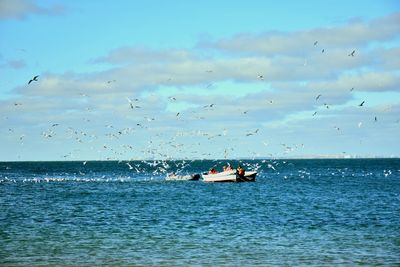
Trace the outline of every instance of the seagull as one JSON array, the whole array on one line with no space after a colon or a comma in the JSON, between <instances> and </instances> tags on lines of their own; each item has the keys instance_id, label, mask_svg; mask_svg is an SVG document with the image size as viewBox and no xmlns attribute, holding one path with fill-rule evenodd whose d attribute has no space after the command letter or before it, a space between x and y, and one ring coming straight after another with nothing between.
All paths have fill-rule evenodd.
<instances>
[{"instance_id":1,"label":"seagull","mask_svg":"<svg viewBox=\"0 0 400 267\"><path fill-rule=\"evenodd\" d=\"M353 87L349 90L352 91L354 90L354 87Z\"/></svg>"},{"instance_id":2,"label":"seagull","mask_svg":"<svg viewBox=\"0 0 400 267\"><path fill-rule=\"evenodd\" d=\"M259 75L261 74L257 75L257 79L258 77L261 81L262 80L264 79L263 75Z\"/></svg>"},{"instance_id":3,"label":"seagull","mask_svg":"<svg viewBox=\"0 0 400 267\"><path fill-rule=\"evenodd\" d=\"M374 121L377 122L377 117L375 115Z\"/></svg>"},{"instance_id":4,"label":"seagull","mask_svg":"<svg viewBox=\"0 0 400 267\"><path fill-rule=\"evenodd\" d=\"M320 93L316 98L317 101L322 95Z\"/></svg>"},{"instance_id":5,"label":"seagull","mask_svg":"<svg viewBox=\"0 0 400 267\"><path fill-rule=\"evenodd\" d=\"M359 122L358 124L358 128L361 128L362 124L362 122Z\"/></svg>"},{"instance_id":6,"label":"seagull","mask_svg":"<svg viewBox=\"0 0 400 267\"><path fill-rule=\"evenodd\" d=\"M317 113L317 111L315 111L312 116L315 116Z\"/></svg>"},{"instance_id":7,"label":"seagull","mask_svg":"<svg viewBox=\"0 0 400 267\"><path fill-rule=\"evenodd\" d=\"M354 57L355 50L354 50L347 56L351 56Z\"/></svg>"},{"instance_id":8,"label":"seagull","mask_svg":"<svg viewBox=\"0 0 400 267\"><path fill-rule=\"evenodd\" d=\"M215 105L213 104L209 104L211 105L207 105L203 106L203 108L212 107Z\"/></svg>"},{"instance_id":9,"label":"seagull","mask_svg":"<svg viewBox=\"0 0 400 267\"><path fill-rule=\"evenodd\" d=\"M130 108L133 109L134 107L131 99L127 97L126 98L128 101L130 105Z\"/></svg>"},{"instance_id":10,"label":"seagull","mask_svg":"<svg viewBox=\"0 0 400 267\"><path fill-rule=\"evenodd\" d=\"M169 97L170 100L172 100L176 101L176 98L174 97Z\"/></svg>"},{"instance_id":11,"label":"seagull","mask_svg":"<svg viewBox=\"0 0 400 267\"><path fill-rule=\"evenodd\" d=\"M322 49L321 53L324 53L325 51L326 50Z\"/></svg>"},{"instance_id":12,"label":"seagull","mask_svg":"<svg viewBox=\"0 0 400 267\"><path fill-rule=\"evenodd\" d=\"M359 105L360 107L364 105L365 101L362 101Z\"/></svg>"},{"instance_id":13,"label":"seagull","mask_svg":"<svg viewBox=\"0 0 400 267\"><path fill-rule=\"evenodd\" d=\"M276 170L272 164L268 164L268 166L267 164L268 168L272 168L270 169Z\"/></svg>"},{"instance_id":14,"label":"seagull","mask_svg":"<svg viewBox=\"0 0 400 267\"><path fill-rule=\"evenodd\" d=\"M329 105L325 103L323 104L325 105L327 109L329 109Z\"/></svg>"},{"instance_id":15,"label":"seagull","mask_svg":"<svg viewBox=\"0 0 400 267\"><path fill-rule=\"evenodd\" d=\"M40 76L38 75L35 76L31 79L29 80L28 84L29 84L34 81L39 81L36 79Z\"/></svg>"},{"instance_id":16,"label":"seagull","mask_svg":"<svg viewBox=\"0 0 400 267\"><path fill-rule=\"evenodd\" d=\"M315 41L314 44L315 47L318 43L318 41Z\"/></svg>"},{"instance_id":17,"label":"seagull","mask_svg":"<svg viewBox=\"0 0 400 267\"><path fill-rule=\"evenodd\" d=\"M176 116L177 118L180 114L180 112L177 112Z\"/></svg>"},{"instance_id":18,"label":"seagull","mask_svg":"<svg viewBox=\"0 0 400 267\"><path fill-rule=\"evenodd\" d=\"M126 164L129 168L131 171L133 169L133 165L132 167L128 161Z\"/></svg>"},{"instance_id":19,"label":"seagull","mask_svg":"<svg viewBox=\"0 0 400 267\"><path fill-rule=\"evenodd\" d=\"M51 125L53 126L52 127L58 126L60 124L56 123Z\"/></svg>"}]
</instances>

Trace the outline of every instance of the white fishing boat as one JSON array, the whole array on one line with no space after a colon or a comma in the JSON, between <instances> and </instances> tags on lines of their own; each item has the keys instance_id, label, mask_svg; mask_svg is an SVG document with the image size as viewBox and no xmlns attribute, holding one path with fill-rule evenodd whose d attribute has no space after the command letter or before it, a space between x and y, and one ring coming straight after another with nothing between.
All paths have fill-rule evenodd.
<instances>
[{"instance_id":1,"label":"white fishing boat","mask_svg":"<svg viewBox=\"0 0 400 267\"><path fill-rule=\"evenodd\" d=\"M218 173L213 174L207 173L203 173L202 176L204 182L246 182L255 181L255 176L256 178L257 172L255 171L246 171L244 175L241 175L237 174L236 170L232 170L230 171L226 171Z\"/></svg>"},{"instance_id":2,"label":"white fishing boat","mask_svg":"<svg viewBox=\"0 0 400 267\"><path fill-rule=\"evenodd\" d=\"M166 180L171 181L193 181L201 179L199 174L187 175L178 175L174 173L171 173L167 174Z\"/></svg>"}]
</instances>

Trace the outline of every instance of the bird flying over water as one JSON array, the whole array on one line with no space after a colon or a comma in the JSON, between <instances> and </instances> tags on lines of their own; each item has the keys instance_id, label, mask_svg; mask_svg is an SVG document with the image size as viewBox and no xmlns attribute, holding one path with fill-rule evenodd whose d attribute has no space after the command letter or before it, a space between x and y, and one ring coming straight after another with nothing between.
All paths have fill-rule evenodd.
<instances>
[{"instance_id":1,"label":"bird flying over water","mask_svg":"<svg viewBox=\"0 0 400 267\"><path fill-rule=\"evenodd\" d=\"M132 167L128 161L126 164L129 168L130 170L133 169L133 165Z\"/></svg>"},{"instance_id":2,"label":"bird flying over water","mask_svg":"<svg viewBox=\"0 0 400 267\"><path fill-rule=\"evenodd\" d=\"M29 80L28 84L29 84L34 81L39 81L37 80L39 76L40 75L37 75L35 76L31 79Z\"/></svg>"},{"instance_id":3,"label":"bird flying over water","mask_svg":"<svg viewBox=\"0 0 400 267\"><path fill-rule=\"evenodd\" d=\"M359 105L360 107L364 105L365 101L362 101Z\"/></svg>"},{"instance_id":4,"label":"bird flying over water","mask_svg":"<svg viewBox=\"0 0 400 267\"><path fill-rule=\"evenodd\" d=\"M314 44L315 47L318 43L318 41L315 41Z\"/></svg>"},{"instance_id":5,"label":"bird flying over water","mask_svg":"<svg viewBox=\"0 0 400 267\"><path fill-rule=\"evenodd\" d=\"M316 98L317 101L322 95L320 93Z\"/></svg>"}]
</instances>

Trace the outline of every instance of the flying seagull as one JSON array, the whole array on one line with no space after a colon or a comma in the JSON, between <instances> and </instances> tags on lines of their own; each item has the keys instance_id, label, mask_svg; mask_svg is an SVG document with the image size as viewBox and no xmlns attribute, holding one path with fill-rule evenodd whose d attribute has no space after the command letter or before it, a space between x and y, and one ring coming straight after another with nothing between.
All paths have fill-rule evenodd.
<instances>
[{"instance_id":1,"label":"flying seagull","mask_svg":"<svg viewBox=\"0 0 400 267\"><path fill-rule=\"evenodd\" d=\"M314 44L315 47L318 43L318 41L315 41Z\"/></svg>"},{"instance_id":2,"label":"flying seagull","mask_svg":"<svg viewBox=\"0 0 400 267\"><path fill-rule=\"evenodd\" d=\"M348 56L350 56L354 57L355 51L354 49Z\"/></svg>"},{"instance_id":3,"label":"flying seagull","mask_svg":"<svg viewBox=\"0 0 400 267\"><path fill-rule=\"evenodd\" d=\"M253 132L247 133L246 136L250 136L258 133L259 129L257 129Z\"/></svg>"},{"instance_id":4,"label":"flying seagull","mask_svg":"<svg viewBox=\"0 0 400 267\"><path fill-rule=\"evenodd\" d=\"M31 79L29 80L28 84L29 84L34 81L39 81L37 80L39 76L40 75L37 75L35 76Z\"/></svg>"},{"instance_id":5,"label":"flying seagull","mask_svg":"<svg viewBox=\"0 0 400 267\"><path fill-rule=\"evenodd\" d=\"M359 105L360 107L364 105L365 101L362 101Z\"/></svg>"},{"instance_id":6,"label":"flying seagull","mask_svg":"<svg viewBox=\"0 0 400 267\"><path fill-rule=\"evenodd\" d=\"M256 78L260 78L258 79L263 80L264 79L263 75L260 74L256 76L258 77Z\"/></svg>"},{"instance_id":7,"label":"flying seagull","mask_svg":"<svg viewBox=\"0 0 400 267\"><path fill-rule=\"evenodd\" d=\"M317 101L322 95L320 93L316 98Z\"/></svg>"},{"instance_id":8,"label":"flying seagull","mask_svg":"<svg viewBox=\"0 0 400 267\"><path fill-rule=\"evenodd\" d=\"M126 164L129 168L130 170L133 169L133 165L132 167L128 161Z\"/></svg>"},{"instance_id":9,"label":"flying seagull","mask_svg":"<svg viewBox=\"0 0 400 267\"><path fill-rule=\"evenodd\" d=\"M128 101L130 105L130 108L133 109L134 107L131 99L127 97L126 98Z\"/></svg>"},{"instance_id":10,"label":"flying seagull","mask_svg":"<svg viewBox=\"0 0 400 267\"><path fill-rule=\"evenodd\" d=\"M206 105L202 107L205 108L211 107L209 108L211 108L215 105L213 104L209 104L211 105Z\"/></svg>"},{"instance_id":11,"label":"flying seagull","mask_svg":"<svg viewBox=\"0 0 400 267\"><path fill-rule=\"evenodd\" d=\"M317 113L317 111L315 111L312 116L315 116Z\"/></svg>"}]
</instances>

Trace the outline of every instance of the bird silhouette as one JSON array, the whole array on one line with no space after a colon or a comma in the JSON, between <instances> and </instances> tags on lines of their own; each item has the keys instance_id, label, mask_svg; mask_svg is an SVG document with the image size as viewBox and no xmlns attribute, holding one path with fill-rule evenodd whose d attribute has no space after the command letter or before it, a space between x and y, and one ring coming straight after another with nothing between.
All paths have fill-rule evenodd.
<instances>
[{"instance_id":1,"label":"bird silhouette","mask_svg":"<svg viewBox=\"0 0 400 267\"><path fill-rule=\"evenodd\" d=\"M28 84L29 84L34 81L39 81L37 80L39 76L40 75L37 75L35 76L31 79L29 80Z\"/></svg>"},{"instance_id":2,"label":"bird silhouette","mask_svg":"<svg viewBox=\"0 0 400 267\"><path fill-rule=\"evenodd\" d=\"M355 51L354 49L348 56L350 56L354 57Z\"/></svg>"},{"instance_id":3,"label":"bird silhouette","mask_svg":"<svg viewBox=\"0 0 400 267\"><path fill-rule=\"evenodd\" d=\"M362 101L359 105L360 107L364 105L365 101Z\"/></svg>"}]
</instances>

